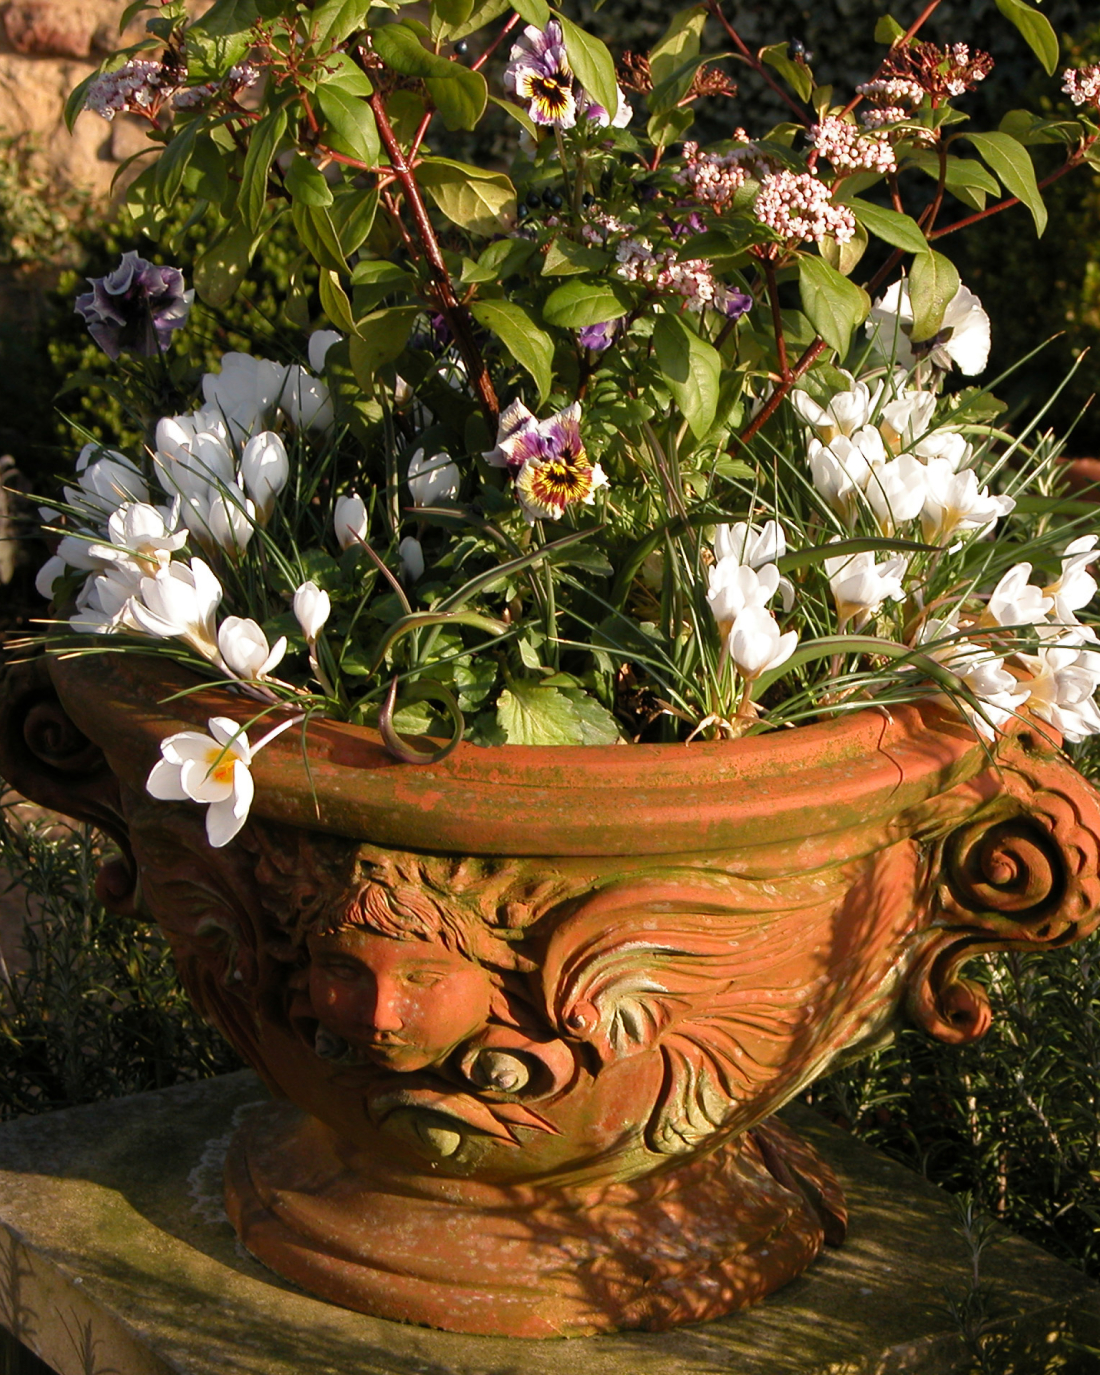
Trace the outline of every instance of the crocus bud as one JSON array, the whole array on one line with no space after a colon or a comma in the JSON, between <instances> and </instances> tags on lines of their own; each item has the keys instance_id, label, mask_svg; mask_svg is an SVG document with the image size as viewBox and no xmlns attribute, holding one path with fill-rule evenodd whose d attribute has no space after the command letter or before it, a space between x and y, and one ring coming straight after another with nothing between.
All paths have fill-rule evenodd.
<instances>
[{"instance_id":1,"label":"crocus bud","mask_svg":"<svg viewBox=\"0 0 1100 1375\"><path fill-rule=\"evenodd\" d=\"M368 514L366 504L358 494L351 494L337 499L334 511L334 531L341 549L347 549L352 545L365 540L368 529Z\"/></svg>"},{"instance_id":2,"label":"crocus bud","mask_svg":"<svg viewBox=\"0 0 1100 1375\"><path fill-rule=\"evenodd\" d=\"M398 551L402 567L402 573L405 580L410 583L418 581L425 571L425 561L421 544L415 537L404 537L399 545Z\"/></svg>"},{"instance_id":3,"label":"crocus bud","mask_svg":"<svg viewBox=\"0 0 1100 1375\"><path fill-rule=\"evenodd\" d=\"M451 503L457 499L460 482L460 472L444 451L425 458L424 449L417 449L410 459L408 471L408 485L415 506L430 506Z\"/></svg>"},{"instance_id":4,"label":"crocus bud","mask_svg":"<svg viewBox=\"0 0 1100 1375\"><path fill-rule=\"evenodd\" d=\"M261 523L266 523L274 506L275 500L289 478L289 460L282 439L272 431L264 431L248 441L241 452L240 473L245 489L256 505Z\"/></svg>"},{"instance_id":5,"label":"crocus bud","mask_svg":"<svg viewBox=\"0 0 1100 1375\"><path fill-rule=\"evenodd\" d=\"M298 588L293 597L293 610L307 641L311 646L315 643L330 614L331 604L328 594L311 581L307 581Z\"/></svg>"},{"instance_id":6,"label":"crocus bud","mask_svg":"<svg viewBox=\"0 0 1100 1375\"><path fill-rule=\"evenodd\" d=\"M262 677L278 664L285 655L287 644L286 637L281 637L271 648L262 629L253 619L230 616L223 621L218 631L218 646L223 659L232 672L243 679L252 680Z\"/></svg>"}]
</instances>

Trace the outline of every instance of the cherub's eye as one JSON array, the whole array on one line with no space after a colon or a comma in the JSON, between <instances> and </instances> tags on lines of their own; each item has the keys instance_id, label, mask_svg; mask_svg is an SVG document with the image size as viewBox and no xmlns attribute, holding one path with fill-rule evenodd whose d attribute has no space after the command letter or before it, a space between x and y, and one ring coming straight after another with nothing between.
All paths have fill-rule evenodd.
<instances>
[{"instance_id":1,"label":"cherub's eye","mask_svg":"<svg viewBox=\"0 0 1100 1375\"><path fill-rule=\"evenodd\" d=\"M420 987L432 987L446 977L443 972L428 970L420 970L407 973L404 977L406 983Z\"/></svg>"}]
</instances>

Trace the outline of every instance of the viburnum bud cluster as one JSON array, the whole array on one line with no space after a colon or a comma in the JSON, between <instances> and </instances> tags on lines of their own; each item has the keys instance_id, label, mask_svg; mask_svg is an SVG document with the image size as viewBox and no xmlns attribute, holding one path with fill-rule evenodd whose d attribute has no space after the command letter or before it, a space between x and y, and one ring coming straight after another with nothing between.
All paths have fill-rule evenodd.
<instances>
[{"instance_id":1,"label":"viburnum bud cluster","mask_svg":"<svg viewBox=\"0 0 1100 1375\"><path fill-rule=\"evenodd\" d=\"M924 89L916 80L898 77L873 80L856 86L857 93L879 104L890 106L894 106L907 104L914 107L920 103L924 96Z\"/></svg>"},{"instance_id":2,"label":"viburnum bud cluster","mask_svg":"<svg viewBox=\"0 0 1100 1375\"><path fill-rule=\"evenodd\" d=\"M866 170L886 174L896 170L897 164L892 145L886 135L861 132L855 124L836 116L828 116L820 123L812 126L810 132L814 148L840 171Z\"/></svg>"},{"instance_id":3,"label":"viburnum bud cluster","mask_svg":"<svg viewBox=\"0 0 1100 1375\"><path fill-rule=\"evenodd\" d=\"M736 319L750 307L751 299L745 293L731 289L715 280L710 264L704 259L677 260L675 249L655 252L649 240L638 238L626 238L616 248L618 263L617 273L625 281L651 283L658 291L681 295L688 310L699 311L709 307Z\"/></svg>"},{"instance_id":4,"label":"viburnum bud cluster","mask_svg":"<svg viewBox=\"0 0 1100 1375\"><path fill-rule=\"evenodd\" d=\"M947 50L946 57L947 70L943 77L947 92L954 96L962 95L975 84L985 78L992 66L992 61L986 54L976 49L972 59L969 46L963 43L955 43Z\"/></svg>"},{"instance_id":5,"label":"viburnum bud cluster","mask_svg":"<svg viewBox=\"0 0 1100 1375\"><path fill-rule=\"evenodd\" d=\"M891 126L909 118L908 112L899 106L885 106L883 107L874 107L862 112L859 117L864 129L875 130Z\"/></svg>"},{"instance_id":6,"label":"viburnum bud cluster","mask_svg":"<svg viewBox=\"0 0 1100 1375\"><path fill-rule=\"evenodd\" d=\"M179 88L177 73L168 69L163 62L140 58L132 58L116 71L101 74L89 85L84 107L111 122L117 113L140 113L153 116Z\"/></svg>"},{"instance_id":7,"label":"viburnum bud cluster","mask_svg":"<svg viewBox=\"0 0 1100 1375\"><path fill-rule=\"evenodd\" d=\"M1100 65L1095 64L1078 69L1065 69L1062 89L1070 98L1075 107L1087 104L1100 104Z\"/></svg>"},{"instance_id":8,"label":"viburnum bud cluster","mask_svg":"<svg viewBox=\"0 0 1100 1375\"><path fill-rule=\"evenodd\" d=\"M814 176L785 170L765 178L763 186L754 204L754 214L758 220L787 240L811 240L818 243L831 236L840 244L850 241L856 230L856 221L849 207L833 204L829 187Z\"/></svg>"},{"instance_id":9,"label":"viburnum bud cluster","mask_svg":"<svg viewBox=\"0 0 1100 1375\"><path fill-rule=\"evenodd\" d=\"M719 154L701 152L697 144L692 142L685 143L683 151L685 164L675 175L675 180L689 189L693 199L720 212L728 206L737 192L751 176L776 170L775 164L769 159L762 158L744 129L738 127L733 136L734 142L742 142L747 146Z\"/></svg>"},{"instance_id":10,"label":"viburnum bud cluster","mask_svg":"<svg viewBox=\"0 0 1100 1375\"><path fill-rule=\"evenodd\" d=\"M229 72L223 83L206 83L202 85L181 89L175 95L172 102L175 109L184 110L198 107L223 92L233 98L240 92L255 84L260 79L260 70L251 63L235 65Z\"/></svg>"}]
</instances>

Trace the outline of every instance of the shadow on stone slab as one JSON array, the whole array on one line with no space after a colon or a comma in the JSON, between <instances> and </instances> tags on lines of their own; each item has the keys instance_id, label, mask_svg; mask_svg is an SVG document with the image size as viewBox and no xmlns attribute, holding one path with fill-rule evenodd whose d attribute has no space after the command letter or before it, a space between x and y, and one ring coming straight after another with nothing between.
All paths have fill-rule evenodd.
<instances>
[{"instance_id":1,"label":"shadow on stone slab","mask_svg":"<svg viewBox=\"0 0 1100 1375\"><path fill-rule=\"evenodd\" d=\"M219 1160L235 1117L266 1095L252 1074L244 1074L5 1124L0 1135L0 1320L62 1375L117 1368L118 1375L492 1375L896 1375L954 1375L970 1369L944 1301L944 1288L959 1292L968 1283L968 1257L946 1194L799 1107L783 1114L837 1170L852 1209L851 1239L778 1294L751 1311L662 1334L628 1332L567 1342L472 1337L391 1323L327 1305L293 1288L240 1252L228 1223L218 1216ZM1027 1242L1009 1237L984 1256L982 1278L996 1293L996 1375L1096 1374L1100 1344L1100 1288ZM80 1340L92 1351L91 1365L76 1356Z\"/></svg>"}]
</instances>

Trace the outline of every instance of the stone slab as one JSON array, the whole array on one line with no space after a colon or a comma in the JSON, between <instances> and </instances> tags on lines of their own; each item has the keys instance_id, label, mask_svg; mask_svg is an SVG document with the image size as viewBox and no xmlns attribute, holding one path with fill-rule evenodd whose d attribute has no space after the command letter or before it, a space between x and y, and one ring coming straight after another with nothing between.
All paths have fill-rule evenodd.
<instances>
[{"instance_id":1,"label":"stone slab","mask_svg":"<svg viewBox=\"0 0 1100 1375\"><path fill-rule=\"evenodd\" d=\"M805 1275L755 1310L664 1334L627 1333L568 1341L522 1341L455 1335L368 1318L315 1300L279 1280L240 1250L219 1206L220 1162L232 1124L265 1094L251 1073L17 1121L0 1127L0 1322L62 1375L554 1375L923 1375L945 1375L970 1369L943 1296L945 1287L961 1297L967 1286L970 1262L945 1194L801 1108L783 1114L833 1165L848 1196L853 1221L847 1245L822 1257ZM997 1375L1087 1375L1100 1369L1100 1288L1041 1250L1009 1235L983 1257L982 1280L993 1287L999 1320L992 1334Z\"/></svg>"}]
</instances>

